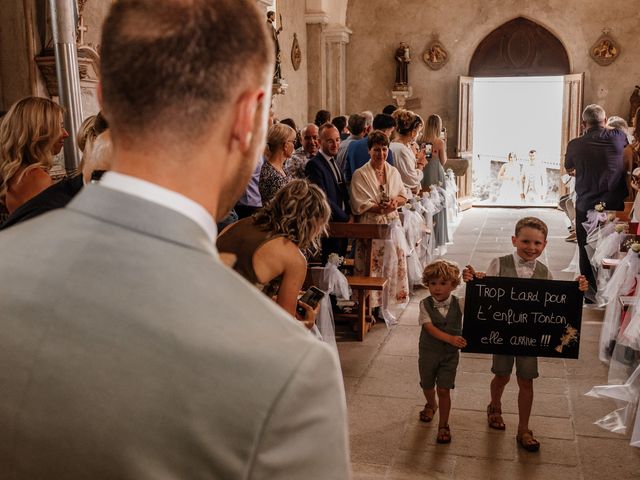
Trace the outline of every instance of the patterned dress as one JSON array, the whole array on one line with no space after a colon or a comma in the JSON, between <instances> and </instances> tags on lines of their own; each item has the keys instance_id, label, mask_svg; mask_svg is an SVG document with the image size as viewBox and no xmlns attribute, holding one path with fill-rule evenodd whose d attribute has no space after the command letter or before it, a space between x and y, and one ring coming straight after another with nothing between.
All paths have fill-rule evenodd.
<instances>
[{"instance_id":1,"label":"patterned dress","mask_svg":"<svg viewBox=\"0 0 640 480\"><path fill-rule=\"evenodd\" d=\"M289 183L293 179L288 174L280 172L267 161L264 161L260 174L259 187L262 203L264 205L271 200L280 189Z\"/></svg>"}]
</instances>

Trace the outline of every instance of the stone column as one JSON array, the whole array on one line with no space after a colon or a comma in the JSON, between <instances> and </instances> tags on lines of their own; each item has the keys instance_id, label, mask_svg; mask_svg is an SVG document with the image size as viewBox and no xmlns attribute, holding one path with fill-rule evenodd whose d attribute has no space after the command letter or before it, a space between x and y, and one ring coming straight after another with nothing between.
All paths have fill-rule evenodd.
<instances>
[{"instance_id":1,"label":"stone column","mask_svg":"<svg viewBox=\"0 0 640 480\"><path fill-rule=\"evenodd\" d=\"M346 113L346 45L349 41L350 35L353 32L344 25L332 25L324 30L324 38L326 46L326 89L325 104L327 109L331 112L333 116L342 115Z\"/></svg>"},{"instance_id":2,"label":"stone column","mask_svg":"<svg viewBox=\"0 0 640 480\"><path fill-rule=\"evenodd\" d=\"M307 58L308 80L308 111L307 116L309 121L313 121L316 112L327 107L326 100L326 92L327 88L326 75L326 48L323 33L328 21L328 16L324 13L307 13L305 19L307 26Z\"/></svg>"}]
</instances>

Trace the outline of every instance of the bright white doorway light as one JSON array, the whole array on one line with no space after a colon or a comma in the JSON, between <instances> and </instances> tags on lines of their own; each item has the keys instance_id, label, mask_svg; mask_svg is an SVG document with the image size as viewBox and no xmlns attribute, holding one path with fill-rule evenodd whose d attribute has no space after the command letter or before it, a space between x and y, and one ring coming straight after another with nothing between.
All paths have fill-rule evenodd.
<instances>
[{"instance_id":1,"label":"bright white doorway light","mask_svg":"<svg viewBox=\"0 0 640 480\"><path fill-rule=\"evenodd\" d=\"M478 205L511 205L515 206L556 205L558 200L561 151L561 134L563 99L563 77L502 77L498 78L474 78L473 121L473 192ZM514 152L517 157L516 165L508 162L508 152ZM536 150L535 159L529 159L529 150Z\"/></svg>"}]
</instances>

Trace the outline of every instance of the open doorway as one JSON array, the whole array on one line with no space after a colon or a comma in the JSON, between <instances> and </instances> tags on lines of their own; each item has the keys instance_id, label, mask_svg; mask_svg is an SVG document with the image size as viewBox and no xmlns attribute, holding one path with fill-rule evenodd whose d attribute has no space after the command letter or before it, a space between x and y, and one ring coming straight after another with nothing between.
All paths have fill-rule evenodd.
<instances>
[{"instance_id":1,"label":"open doorway","mask_svg":"<svg viewBox=\"0 0 640 480\"><path fill-rule=\"evenodd\" d=\"M474 83L473 108L473 159L472 186L475 205L492 206L557 206L560 189L560 162L561 158L564 82L564 76L496 77L475 78Z\"/></svg>"}]
</instances>

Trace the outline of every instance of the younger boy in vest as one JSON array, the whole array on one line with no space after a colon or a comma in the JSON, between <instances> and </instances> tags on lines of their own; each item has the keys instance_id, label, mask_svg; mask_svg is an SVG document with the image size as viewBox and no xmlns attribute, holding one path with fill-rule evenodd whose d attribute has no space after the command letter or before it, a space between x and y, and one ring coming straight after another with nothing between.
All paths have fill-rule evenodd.
<instances>
[{"instance_id":1,"label":"younger boy in vest","mask_svg":"<svg viewBox=\"0 0 640 480\"><path fill-rule=\"evenodd\" d=\"M490 385L491 401L487 408L488 427L499 430L505 430L501 407L501 397L510 378L514 362L516 366L516 375L519 389L518 400L519 423L517 437L518 444L527 451L537 452L540 446L529 427L529 421L533 400L533 380L539 376L537 357L502 355L493 355L492 370L494 377ZM536 217L526 217L517 222L512 242L516 249L515 253L493 259L486 272L476 272L470 264L463 270L463 278L465 282L486 276L546 279L551 280L552 276L547 266L537 260L547 245L548 226ZM581 291L588 290L588 282L584 276L580 276L576 278Z\"/></svg>"},{"instance_id":2,"label":"younger boy in vest","mask_svg":"<svg viewBox=\"0 0 640 480\"><path fill-rule=\"evenodd\" d=\"M440 410L437 443L450 443L451 437L448 421L451 405L450 390L454 388L454 383L459 357L459 349L466 347L466 340L461 336L462 328L462 310L458 298L450 293L460 284L460 270L456 263L440 259L428 265L423 272L423 280L431 294L421 301L419 321L422 327L419 343L419 361L420 383L427 402L420 414L420 421L430 422L438 409L436 398L436 384Z\"/></svg>"}]
</instances>

